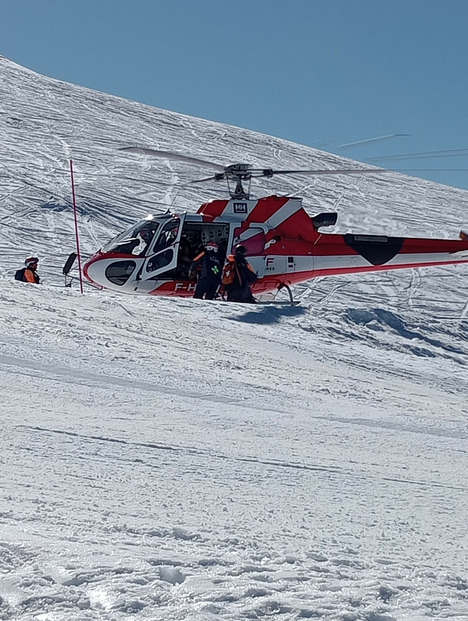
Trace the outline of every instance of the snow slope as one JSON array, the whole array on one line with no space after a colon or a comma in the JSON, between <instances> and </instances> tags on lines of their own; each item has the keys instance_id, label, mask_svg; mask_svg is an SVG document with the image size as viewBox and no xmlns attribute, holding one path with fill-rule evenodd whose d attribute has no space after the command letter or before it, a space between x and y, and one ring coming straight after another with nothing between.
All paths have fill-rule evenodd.
<instances>
[{"instance_id":1,"label":"snow slope","mask_svg":"<svg viewBox=\"0 0 468 621\"><path fill-rule=\"evenodd\" d=\"M2 58L0 62L0 257L0 409L2 420L0 439L0 619L53 621L150 619L213 620L321 618L336 621L463 621L468 614L466 465L468 430L466 409L468 332L464 266L323 280L295 288L301 306L243 306L216 302L136 297L62 287L61 266L74 245L68 159L75 161L83 247L90 253L133 219L173 204L194 212L203 201L223 195L223 187L182 186L206 171L176 163L124 155L117 148L135 143L230 164L237 160L278 167L341 166L341 158L272 137L159 110L40 76ZM272 180L258 185L257 194L291 192L304 196L311 213L337 207L341 217L335 230L454 237L467 223L468 193L397 174L383 177ZM12 281L12 274L26 255L37 252L45 284L37 288Z\"/></svg>"}]
</instances>

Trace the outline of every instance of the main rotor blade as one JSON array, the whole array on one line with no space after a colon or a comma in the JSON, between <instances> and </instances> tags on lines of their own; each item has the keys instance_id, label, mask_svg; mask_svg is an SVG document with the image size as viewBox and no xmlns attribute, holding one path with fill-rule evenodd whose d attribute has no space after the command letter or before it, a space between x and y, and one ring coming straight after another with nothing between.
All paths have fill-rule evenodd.
<instances>
[{"instance_id":1,"label":"main rotor blade","mask_svg":"<svg viewBox=\"0 0 468 621\"><path fill-rule=\"evenodd\" d=\"M224 171L224 166L210 162L201 159L166 151L143 147L123 147L118 150L141 154L142 155L150 155L150 156L179 161L183 161L189 163L211 167L212 169Z\"/></svg>"},{"instance_id":2,"label":"main rotor blade","mask_svg":"<svg viewBox=\"0 0 468 621\"><path fill-rule=\"evenodd\" d=\"M193 184L191 183L198 183L205 182L213 180L214 181L218 181L225 178L223 177L225 176L219 176L219 174L216 175L200 179L193 180L187 183Z\"/></svg>"},{"instance_id":3,"label":"main rotor blade","mask_svg":"<svg viewBox=\"0 0 468 621\"><path fill-rule=\"evenodd\" d=\"M275 175L278 174L295 174L318 175L328 175L351 174L379 174L386 173L395 172L395 171L384 169L375 168L373 169L326 169L304 170L278 170L266 171L266 177L269 174Z\"/></svg>"},{"instance_id":4,"label":"main rotor blade","mask_svg":"<svg viewBox=\"0 0 468 621\"><path fill-rule=\"evenodd\" d=\"M252 168L241 172L239 176L234 172L224 170L224 174L218 173L212 176L200 179L194 180L188 183L199 183L213 180L218 181L229 178L241 178L245 180L251 178L271 177L277 174L294 174L319 175L357 174L369 174L374 173L376 174L394 172L390 170L377 168L367 169L337 169L333 170L327 169L301 170L278 170L266 169Z\"/></svg>"}]
</instances>

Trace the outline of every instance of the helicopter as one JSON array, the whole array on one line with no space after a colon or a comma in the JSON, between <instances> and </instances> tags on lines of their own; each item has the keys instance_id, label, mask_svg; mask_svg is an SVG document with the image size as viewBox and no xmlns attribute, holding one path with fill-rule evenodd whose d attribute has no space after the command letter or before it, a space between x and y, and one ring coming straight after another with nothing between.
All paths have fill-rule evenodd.
<instances>
[{"instance_id":1,"label":"helicopter","mask_svg":"<svg viewBox=\"0 0 468 621\"><path fill-rule=\"evenodd\" d=\"M361 168L316 170L276 170L269 168L257 168L244 162L224 166L189 156L143 147L122 147L122 151L181 161L211 167L212 175L190 182L225 181L231 197L203 203L196 213L169 211L162 215L150 215L117 236L87 261L83 268L84 277L94 285L119 292L163 296L192 297L197 283L189 277L190 262L210 242L216 242L220 261L222 265L240 243L247 249L248 260L259 278L252 286L254 296L286 289L292 302L291 286L311 279L337 275L468 263L468 235L462 231L457 240L394 237L381 235L323 233L323 228L335 225L338 216L337 212L326 212L311 216L305 211L301 197L273 195L254 199L250 193L251 179L270 178L276 175L298 174L311 175L376 174L395 171L375 168Z\"/></svg>"}]
</instances>

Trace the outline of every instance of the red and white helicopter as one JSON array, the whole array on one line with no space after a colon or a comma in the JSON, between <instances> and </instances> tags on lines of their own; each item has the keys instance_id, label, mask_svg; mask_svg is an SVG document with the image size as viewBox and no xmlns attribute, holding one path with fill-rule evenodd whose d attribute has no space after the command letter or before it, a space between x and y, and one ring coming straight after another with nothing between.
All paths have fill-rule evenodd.
<instances>
[{"instance_id":1,"label":"red and white helicopter","mask_svg":"<svg viewBox=\"0 0 468 621\"><path fill-rule=\"evenodd\" d=\"M253 178L268 177L279 174L357 174L387 172L381 169L299 170L279 170L255 168L248 164L234 164L225 167L182 155L140 147L129 147L121 150L210 166L217 173L196 181L226 180L230 193L230 200L216 200L203 204L195 214L175 213L147 217L116 237L85 263L83 271L86 278L96 285L119 292L167 296L192 296L197 284L188 277L188 267L197 252L210 241L217 241L221 262L241 243L247 248L248 259L259 277L252 288L256 295L286 288L291 296L289 286L315 278L345 274L468 263L468 236L462 231L458 240L392 237L380 235L322 233L322 228L336 224L337 213L321 213L311 217L304 209L301 198L280 196L252 199L244 184Z\"/></svg>"}]
</instances>

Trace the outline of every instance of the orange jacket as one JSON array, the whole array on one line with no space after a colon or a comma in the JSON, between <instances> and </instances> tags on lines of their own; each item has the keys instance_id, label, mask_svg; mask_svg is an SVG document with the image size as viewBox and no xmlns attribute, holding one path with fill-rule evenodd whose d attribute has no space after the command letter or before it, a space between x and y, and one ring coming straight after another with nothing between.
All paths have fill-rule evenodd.
<instances>
[{"instance_id":1,"label":"orange jacket","mask_svg":"<svg viewBox=\"0 0 468 621\"><path fill-rule=\"evenodd\" d=\"M33 283L38 284L39 282L39 277L36 272L29 268L24 269L24 276L25 282Z\"/></svg>"}]
</instances>

